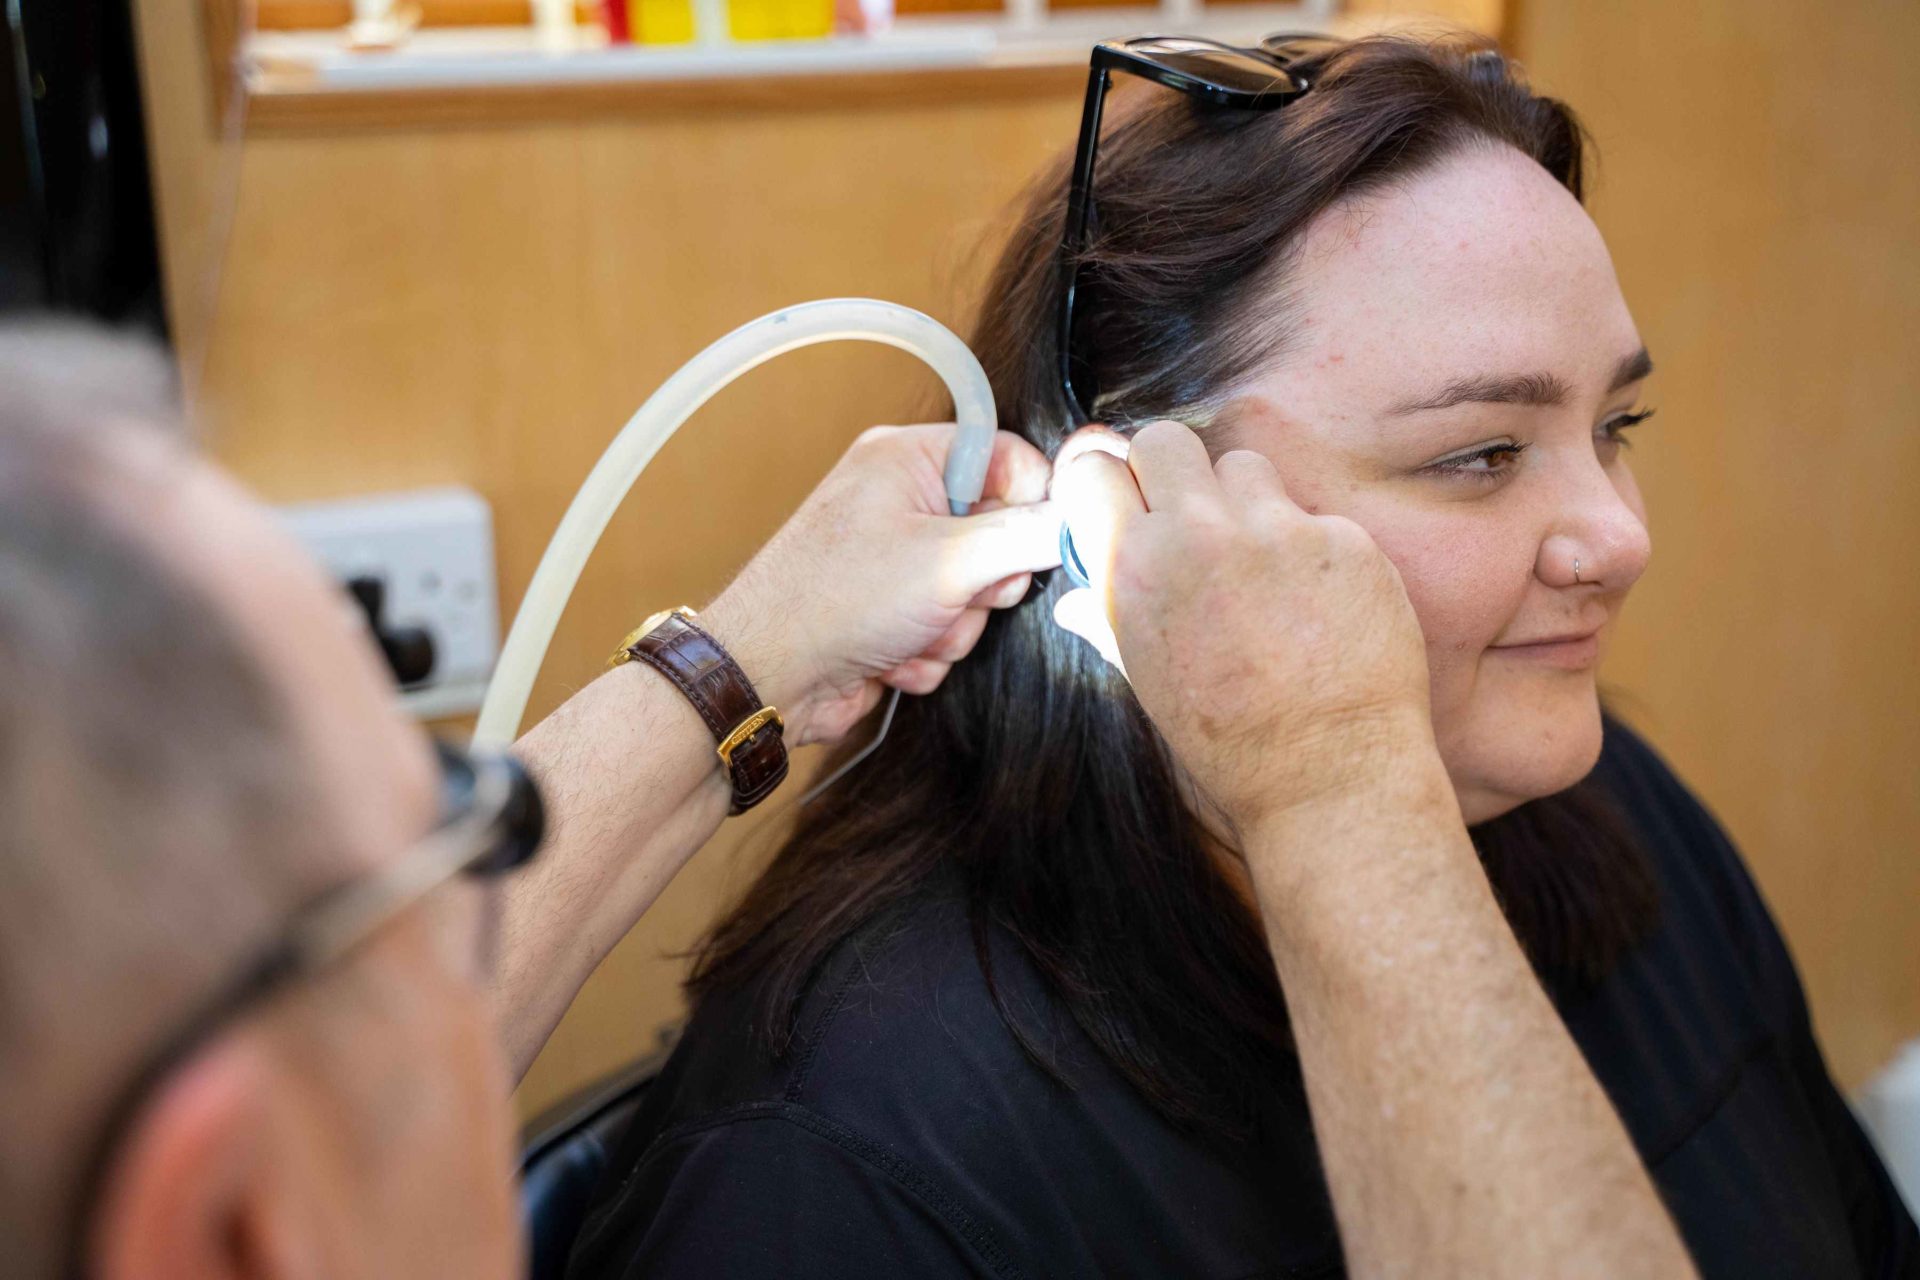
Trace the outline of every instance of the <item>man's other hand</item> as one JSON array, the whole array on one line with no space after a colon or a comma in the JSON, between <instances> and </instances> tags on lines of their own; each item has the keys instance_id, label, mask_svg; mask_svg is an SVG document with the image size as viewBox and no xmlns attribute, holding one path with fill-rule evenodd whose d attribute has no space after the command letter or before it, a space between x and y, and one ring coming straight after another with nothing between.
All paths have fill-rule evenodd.
<instances>
[{"instance_id":1,"label":"man's other hand","mask_svg":"<svg viewBox=\"0 0 1920 1280\"><path fill-rule=\"evenodd\" d=\"M1347 518L1309 514L1292 501L1267 457L1240 449L1212 461L1196 433L1170 420L1147 425L1127 442L1101 428L1080 433L1063 449L1054 488L1094 587L1061 598L1055 618L1121 666L1147 712L1205 795L1242 831L1273 812L1355 784L1383 747L1432 751L1427 666L1421 630L1398 573L1366 532Z\"/></svg>"}]
</instances>

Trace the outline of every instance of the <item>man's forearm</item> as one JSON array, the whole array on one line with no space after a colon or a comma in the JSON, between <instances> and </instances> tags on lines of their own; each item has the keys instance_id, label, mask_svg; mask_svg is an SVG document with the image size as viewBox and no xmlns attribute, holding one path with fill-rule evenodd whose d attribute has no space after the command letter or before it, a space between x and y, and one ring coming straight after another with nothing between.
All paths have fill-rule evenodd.
<instances>
[{"instance_id":1,"label":"man's forearm","mask_svg":"<svg viewBox=\"0 0 1920 1280\"><path fill-rule=\"evenodd\" d=\"M1692 1276L1684 1247L1620 1121L1534 976L1490 892L1439 759L1415 752L1408 763L1390 767L1382 789L1289 808L1246 838L1246 848L1297 1040L1315 1126L1351 1272L1357 1276L1593 1277Z\"/></svg>"},{"instance_id":2,"label":"man's forearm","mask_svg":"<svg viewBox=\"0 0 1920 1280\"><path fill-rule=\"evenodd\" d=\"M1050 463L1036 448L1007 431L994 433L977 515L951 517L942 475L958 429L951 423L865 431L790 519L699 618L745 672L759 698L782 713L788 747L839 740L872 709L884 688L929 692L978 640L991 609L1011 607L1025 597L1030 573L1058 565L1059 518L1045 502ZM547 847L506 887L495 1003L504 1043L516 1076L523 1074L586 979L726 817L731 789L705 723L674 686L652 670L630 662L595 681L520 740L515 749L540 780L550 819Z\"/></svg>"},{"instance_id":3,"label":"man's forearm","mask_svg":"<svg viewBox=\"0 0 1920 1280\"><path fill-rule=\"evenodd\" d=\"M549 833L540 856L504 889L495 1006L514 1079L524 1074L587 978L723 821L729 806L729 786L716 764L711 733L694 709L670 683L643 666L631 663L599 677L518 741L515 751L538 779L547 806Z\"/></svg>"},{"instance_id":4,"label":"man's forearm","mask_svg":"<svg viewBox=\"0 0 1920 1280\"><path fill-rule=\"evenodd\" d=\"M524 1074L589 976L725 820L730 807L731 783L719 766L713 735L691 703L670 681L642 663L627 663L593 681L515 743L515 752L539 780L548 815L548 837L538 859L508 882L504 897L494 1006L515 1080ZM812 740L815 692L792 666L790 649L777 630L764 624L769 609L736 585L700 612L700 622L740 664L760 695L783 712L789 746Z\"/></svg>"}]
</instances>

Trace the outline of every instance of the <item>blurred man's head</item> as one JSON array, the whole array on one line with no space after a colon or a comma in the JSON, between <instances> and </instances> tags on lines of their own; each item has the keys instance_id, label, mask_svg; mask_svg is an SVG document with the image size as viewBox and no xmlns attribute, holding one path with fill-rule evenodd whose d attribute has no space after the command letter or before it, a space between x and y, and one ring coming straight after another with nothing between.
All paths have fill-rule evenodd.
<instances>
[{"instance_id":1,"label":"blurred man's head","mask_svg":"<svg viewBox=\"0 0 1920 1280\"><path fill-rule=\"evenodd\" d=\"M110 1109L184 1018L277 940L295 909L398 858L435 823L438 773L424 738L401 717L384 673L340 594L240 489L191 452L172 422L165 365L151 352L76 330L0 330L0 1053L0 1243L11 1277L54 1275L80 1212L92 1273L101 1276L502 1275L516 1268L505 1089L483 996L456 952L474 902L449 887L431 909L405 913L334 966L225 1022L141 1097L91 1186L88 1166Z\"/></svg>"}]
</instances>

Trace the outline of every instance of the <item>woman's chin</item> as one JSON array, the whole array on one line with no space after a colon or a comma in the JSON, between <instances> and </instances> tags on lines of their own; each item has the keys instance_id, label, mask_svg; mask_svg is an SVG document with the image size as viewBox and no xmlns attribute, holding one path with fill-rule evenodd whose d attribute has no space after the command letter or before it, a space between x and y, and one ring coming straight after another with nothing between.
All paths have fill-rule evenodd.
<instances>
[{"instance_id":1,"label":"woman's chin","mask_svg":"<svg viewBox=\"0 0 1920 1280\"><path fill-rule=\"evenodd\" d=\"M1503 717L1442 738L1442 756L1454 785L1465 823L1470 826L1496 818L1526 803L1569 789L1588 775L1600 759L1603 729L1597 695L1551 716Z\"/></svg>"}]
</instances>

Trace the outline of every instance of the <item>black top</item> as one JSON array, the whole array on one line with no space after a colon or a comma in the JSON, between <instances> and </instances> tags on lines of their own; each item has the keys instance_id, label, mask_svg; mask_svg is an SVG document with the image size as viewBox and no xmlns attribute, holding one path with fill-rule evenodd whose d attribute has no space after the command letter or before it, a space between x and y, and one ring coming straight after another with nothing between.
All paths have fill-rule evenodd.
<instances>
[{"instance_id":1,"label":"black top","mask_svg":"<svg viewBox=\"0 0 1920 1280\"><path fill-rule=\"evenodd\" d=\"M1024 1057L988 996L959 900L934 895L909 920L850 939L821 971L804 1002L794 1052L774 1063L749 1042L750 995L706 1000L625 1138L573 1257L572 1277L781 1277L1315 1277L1343 1275L1335 1226L1297 1081L1276 1088L1270 1143L1229 1149L1170 1127L1098 1055L1066 1016L1048 1017L1050 994L1009 939L993 939L995 975L1010 1006L1055 1029L1076 1089L1058 1087ZM1828 1075L1786 947L1733 847L1708 813L1643 742L1611 722L1597 774L1619 801L1651 854L1662 895L1662 923L1593 994L1561 1001L1559 1009L1645 1159L1707 1278L1920 1277L1920 1235Z\"/></svg>"}]
</instances>

